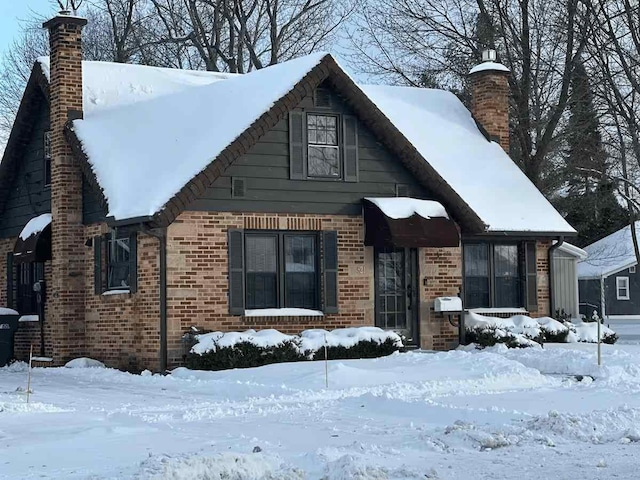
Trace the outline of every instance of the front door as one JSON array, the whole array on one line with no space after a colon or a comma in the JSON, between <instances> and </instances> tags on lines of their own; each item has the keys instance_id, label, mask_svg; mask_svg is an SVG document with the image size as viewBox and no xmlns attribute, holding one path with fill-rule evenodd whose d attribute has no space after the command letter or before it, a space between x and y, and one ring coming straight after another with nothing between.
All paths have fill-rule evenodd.
<instances>
[{"instance_id":1,"label":"front door","mask_svg":"<svg viewBox=\"0 0 640 480\"><path fill-rule=\"evenodd\" d=\"M418 322L417 255L416 249L402 248L376 248L375 253L375 304L376 326L385 329L393 330L404 336L404 343L409 346L419 346Z\"/></svg>"}]
</instances>

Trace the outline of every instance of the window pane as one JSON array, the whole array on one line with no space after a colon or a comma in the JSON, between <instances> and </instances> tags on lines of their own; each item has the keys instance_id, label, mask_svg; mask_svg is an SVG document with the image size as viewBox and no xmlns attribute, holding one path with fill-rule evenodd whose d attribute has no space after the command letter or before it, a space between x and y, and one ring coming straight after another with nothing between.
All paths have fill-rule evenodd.
<instances>
[{"instance_id":1,"label":"window pane","mask_svg":"<svg viewBox=\"0 0 640 480\"><path fill-rule=\"evenodd\" d=\"M494 260L495 290L494 295L496 307L522 307L520 281L518 263L518 249L517 245L494 245Z\"/></svg>"},{"instance_id":2,"label":"window pane","mask_svg":"<svg viewBox=\"0 0 640 480\"><path fill-rule=\"evenodd\" d=\"M277 273L277 238L274 236L265 236L247 235L245 247L246 249L246 272L266 272Z\"/></svg>"},{"instance_id":3,"label":"window pane","mask_svg":"<svg viewBox=\"0 0 640 480\"><path fill-rule=\"evenodd\" d=\"M108 266L107 282L107 287L113 289L129 287L129 272L130 246L128 237L117 238L113 233L108 242L107 260Z\"/></svg>"},{"instance_id":4,"label":"window pane","mask_svg":"<svg viewBox=\"0 0 640 480\"><path fill-rule=\"evenodd\" d=\"M464 251L465 275L470 276L488 276L489 268L488 249L488 245L484 244L470 244L463 247Z\"/></svg>"},{"instance_id":5,"label":"window pane","mask_svg":"<svg viewBox=\"0 0 640 480\"><path fill-rule=\"evenodd\" d=\"M518 250L517 245L494 245L494 251L495 273L496 277L501 276L518 276Z\"/></svg>"},{"instance_id":6,"label":"window pane","mask_svg":"<svg viewBox=\"0 0 640 480\"><path fill-rule=\"evenodd\" d=\"M338 177L340 174L338 149L333 147L325 147L309 146L308 153L308 172L309 176Z\"/></svg>"},{"instance_id":7,"label":"window pane","mask_svg":"<svg viewBox=\"0 0 640 480\"><path fill-rule=\"evenodd\" d=\"M463 247L464 254L465 276L464 281L465 307L469 308L490 307L489 256L488 257L489 247L487 244L468 244Z\"/></svg>"},{"instance_id":8,"label":"window pane","mask_svg":"<svg viewBox=\"0 0 640 480\"><path fill-rule=\"evenodd\" d=\"M316 238L311 236L301 236L285 235L284 240L285 268L285 307L314 309L318 309L318 295L317 259Z\"/></svg>"},{"instance_id":9,"label":"window pane","mask_svg":"<svg viewBox=\"0 0 640 480\"><path fill-rule=\"evenodd\" d=\"M274 235L247 235L245 240L246 272L246 303L248 309L277 308L277 237Z\"/></svg>"}]
</instances>

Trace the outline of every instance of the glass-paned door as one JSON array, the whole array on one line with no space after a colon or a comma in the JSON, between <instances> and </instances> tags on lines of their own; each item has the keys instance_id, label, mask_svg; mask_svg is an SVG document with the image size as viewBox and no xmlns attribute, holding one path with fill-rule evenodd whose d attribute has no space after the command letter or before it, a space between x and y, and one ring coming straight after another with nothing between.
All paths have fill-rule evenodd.
<instances>
[{"instance_id":1,"label":"glass-paned door","mask_svg":"<svg viewBox=\"0 0 640 480\"><path fill-rule=\"evenodd\" d=\"M401 248L375 249L376 312L376 327L393 330L404 335L407 345L418 345L417 286L417 254L415 249Z\"/></svg>"},{"instance_id":2,"label":"glass-paned door","mask_svg":"<svg viewBox=\"0 0 640 480\"><path fill-rule=\"evenodd\" d=\"M17 265L16 278L16 306L19 313L23 315L30 315L38 313L37 296L33 289L34 283L44 279L44 264L39 262L29 262L27 263L20 263Z\"/></svg>"}]
</instances>

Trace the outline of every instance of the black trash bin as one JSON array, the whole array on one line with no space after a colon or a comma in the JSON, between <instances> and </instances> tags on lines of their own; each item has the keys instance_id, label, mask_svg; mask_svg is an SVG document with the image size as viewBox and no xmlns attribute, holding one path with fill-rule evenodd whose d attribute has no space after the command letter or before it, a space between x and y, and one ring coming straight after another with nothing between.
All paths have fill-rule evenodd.
<instances>
[{"instance_id":1,"label":"black trash bin","mask_svg":"<svg viewBox=\"0 0 640 480\"><path fill-rule=\"evenodd\" d=\"M7 365L14 357L14 335L18 328L20 315L16 314L4 314L0 313L0 367Z\"/></svg>"}]
</instances>

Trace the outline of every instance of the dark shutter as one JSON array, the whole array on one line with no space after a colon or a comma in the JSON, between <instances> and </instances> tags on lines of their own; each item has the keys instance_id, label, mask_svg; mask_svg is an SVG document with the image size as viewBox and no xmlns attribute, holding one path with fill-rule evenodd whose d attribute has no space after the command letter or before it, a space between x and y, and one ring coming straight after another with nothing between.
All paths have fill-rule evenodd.
<instances>
[{"instance_id":1,"label":"dark shutter","mask_svg":"<svg viewBox=\"0 0 640 480\"><path fill-rule=\"evenodd\" d=\"M6 299L8 308L14 308L14 290L13 269L13 252L7 252L6 267L7 271L6 282L7 280L6 289Z\"/></svg>"},{"instance_id":2,"label":"dark shutter","mask_svg":"<svg viewBox=\"0 0 640 480\"><path fill-rule=\"evenodd\" d=\"M338 255L337 232L333 231L325 231L323 234L323 267L324 299L323 312L329 314L338 313Z\"/></svg>"},{"instance_id":3,"label":"dark shutter","mask_svg":"<svg viewBox=\"0 0 640 480\"><path fill-rule=\"evenodd\" d=\"M102 236L96 236L93 238L94 256L94 294L100 294L103 292L102 271Z\"/></svg>"},{"instance_id":4,"label":"dark shutter","mask_svg":"<svg viewBox=\"0 0 640 480\"><path fill-rule=\"evenodd\" d=\"M537 284L537 273L536 250L536 242L524 242L525 256L525 282L526 288L525 290L526 306L527 311L538 311Z\"/></svg>"},{"instance_id":5,"label":"dark shutter","mask_svg":"<svg viewBox=\"0 0 640 480\"><path fill-rule=\"evenodd\" d=\"M229 278L229 292L228 296L229 302L229 313L233 315L240 315L244 314L244 294L245 290L244 285L244 235L242 230L230 229L228 233L228 246Z\"/></svg>"},{"instance_id":6,"label":"dark shutter","mask_svg":"<svg viewBox=\"0 0 640 480\"><path fill-rule=\"evenodd\" d=\"M289 134L290 168L290 179L305 179L306 148L305 141L305 113L293 111L289 113Z\"/></svg>"},{"instance_id":7,"label":"dark shutter","mask_svg":"<svg viewBox=\"0 0 640 480\"><path fill-rule=\"evenodd\" d=\"M136 293L138 284L137 259L137 232L132 232L129 236L129 287L130 293Z\"/></svg>"},{"instance_id":8,"label":"dark shutter","mask_svg":"<svg viewBox=\"0 0 640 480\"><path fill-rule=\"evenodd\" d=\"M343 147L344 169L344 179L348 182L358 182L358 146L357 123L357 118L354 116L345 115L343 118Z\"/></svg>"}]
</instances>

